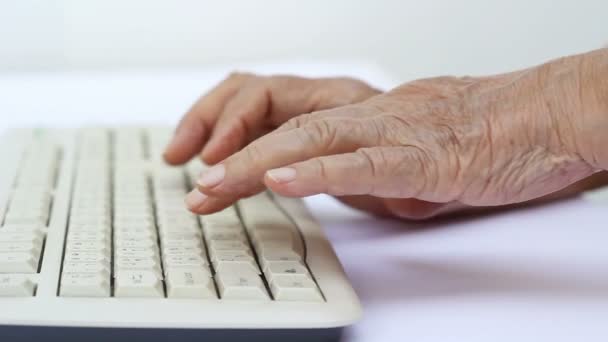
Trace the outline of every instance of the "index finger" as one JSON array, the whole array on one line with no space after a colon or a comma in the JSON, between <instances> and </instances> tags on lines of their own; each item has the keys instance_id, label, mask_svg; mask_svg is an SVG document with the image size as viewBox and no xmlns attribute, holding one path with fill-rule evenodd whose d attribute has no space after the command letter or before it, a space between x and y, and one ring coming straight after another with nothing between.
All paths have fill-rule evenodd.
<instances>
[{"instance_id":1,"label":"index finger","mask_svg":"<svg viewBox=\"0 0 608 342\"><path fill-rule=\"evenodd\" d=\"M183 164L199 153L206 142L214 125L222 111L227 101L237 92L244 80L252 76L246 74L238 73L234 73L209 92L200 98L184 116L178 125L173 138L166 148L163 156L170 165Z\"/></svg>"},{"instance_id":2,"label":"index finger","mask_svg":"<svg viewBox=\"0 0 608 342\"><path fill-rule=\"evenodd\" d=\"M207 208L212 208L213 197L220 198L224 203L227 199L234 201L263 189L263 178L266 171L319 156L351 152L359 148L374 145L377 141L373 130L369 131L367 119L353 119L342 117L331 117L323 120L310 121L302 126L286 131L271 133L253 142L221 163L212 167L202 174L197 183L198 190L208 196L204 204L190 205L190 208L199 213L205 213ZM326 112L349 111L346 106Z\"/></svg>"}]
</instances>

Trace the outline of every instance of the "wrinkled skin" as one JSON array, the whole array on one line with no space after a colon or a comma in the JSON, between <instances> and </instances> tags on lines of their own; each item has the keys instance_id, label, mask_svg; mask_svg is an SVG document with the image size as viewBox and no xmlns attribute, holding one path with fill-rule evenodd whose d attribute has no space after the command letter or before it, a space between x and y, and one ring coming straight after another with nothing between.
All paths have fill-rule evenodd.
<instances>
[{"instance_id":1,"label":"wrinkled skin","mask_svg":"<svg viewBox=\"0 0 608 342\"><path fill-rule=\"evenodd\" d=\"M537 67L499 76L472 78L439 77L411 82L384 93L353 79L307 79L287 76L263 77L246 74L234 74L197 102L178 127L175 138L166 151L165 159L172 164L184 163L202 150L202 159L210 164L219 163L202 175L198 187L187 198L188 207L199 214L214 212L267 187L282 195L299 197L322 193L332 194L351 206L375 213L413 219L425 218L472 207L499 206L534 200L562 190L561 194L570 194L605 181L606 175L596 173L608 167L607 143L608 121L608 95L607 76L608 54L604 49L558 60Z\"/></svg>"}]
</instances>

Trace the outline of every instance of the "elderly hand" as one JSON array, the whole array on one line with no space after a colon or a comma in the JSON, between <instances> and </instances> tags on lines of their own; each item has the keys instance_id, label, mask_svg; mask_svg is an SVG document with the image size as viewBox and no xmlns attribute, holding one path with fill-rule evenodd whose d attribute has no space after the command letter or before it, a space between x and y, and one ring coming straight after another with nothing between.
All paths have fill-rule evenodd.
<instances>
[{"instance_id":1,"label":"elderly hand","mask_svg":"<svg viewBox=\"0 0 608 342\"><path fill-rule=\"evenodd\" d=\"M407 217L412 211L425 214L409 215L418 218L463 205L490 206L522 202L552 193L608 167L605 132L608 127L607 72L608 61L606 51L600 50L589 54L563 59L520 72L484 78L439 78L416 81L360 102L295 117L274 131L256 140L205 172L187 200L190 209L199 213L209 213L223 208L238 199L262 190L265 184L275 192L288 196L305 196L319 193L346 196L346 202L363 199L356 206ZM244 142L241 137L236 143L225 141L230 147L225 150L235 151ZM203 145L202 139L185 155L191 155Z\"/></svg>"},{"instance_id":2,"label":"elderly hand","mask_svg":"<svg viewBox=\"0 0 608 342\"><path fill-rule=\"evenodd\" d=\"M201 157L207 164L215 164L244 147L247 143L272 130L297 115L359 102L376 95L379 91L358 80L346 78L329 78L311 79L289 76L264 77L243 73L233 73L210 92L199 99L178 125L173 139L167 148L164 157L167 162L174 165L186 162L202 150Z\"/></svg>"}]
</instances>

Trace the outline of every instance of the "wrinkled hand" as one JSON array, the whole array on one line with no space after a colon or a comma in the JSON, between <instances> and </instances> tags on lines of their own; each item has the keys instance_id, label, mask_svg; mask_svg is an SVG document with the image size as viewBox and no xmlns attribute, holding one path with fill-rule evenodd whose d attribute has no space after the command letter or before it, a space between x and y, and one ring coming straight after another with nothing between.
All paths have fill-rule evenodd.
<instances>
[{"instance_id":1,"label":"wrinkled hand","mask_svg":"<svg viewBox=\"0 0 608 342\"><path fill-rule=\"evenodd\" d=\"M573 115L581 112L579 105L588 92L571 93L567 83L555 83L568 74L550 69L564 68L568 71L568 65L558 64L495 77L477 78L439 78L416 81L361 102L294 117L274 131L256 140L205 172L200 178L198 189L188 196L189 208L198 213L211 213L263 189L264 184L276 192L288 196L305 196L320 193L346 197L346 202L362 197L369 207L406 217L410 206L432 207L431 214L437 207L448 208L462 205L491 206L522 202L550 194L592 174L600 169L589 149L581 150L580 123ZM604 110L586 105L586 114Z\"/></svg>"},{"instance_id":2,"label":"wrinkled hand","mask_svg":"<svg viewBox=\"0 0 608 342\"><path fill-rule=\"evenodd\" d=\"M167 148L164 157L168 163L178 165L188 161L202 150L201 157L207 164L215 164L242 148L251 141L272 130L297 115L359 102L380 92L360 81L348 78L328 78L312 79L289 76L264 77L245 73L233 73L210 92L199 99L181 121L176 130L174 138Z\"/></svg>"}]
</instances>

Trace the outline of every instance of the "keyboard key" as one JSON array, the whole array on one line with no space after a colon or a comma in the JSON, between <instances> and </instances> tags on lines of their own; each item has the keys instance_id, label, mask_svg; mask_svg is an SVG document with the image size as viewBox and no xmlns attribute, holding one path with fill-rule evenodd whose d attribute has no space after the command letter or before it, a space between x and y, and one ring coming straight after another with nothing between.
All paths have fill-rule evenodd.
<instances>
[{"instance_id":1,"label":"keyboard key","mask_svg":"<svg viewBox=\"0 0 608 342\"><path fill-rule=\"evenodd\" d=\"M215 269L221 271L224 267L234 265L238 265L243 269L248 269L255 273L262 274L255 260L250 252L244 251L216 251L211 257L212 262Z\"/></svg>"},{"instance_id":2,"label":"keyboard key","mask_svg":"<svg viewBox=\"0 0 608 342\"><path fill-rule=\"evenodd\" d=\"M215 232L204 235L207 239L208 243L210 243L210 241L217 240L222 240L227 241L225 240L247 242L247 239L243 231L240 231L236 232L221 232L217 233Z\"/></svg>"},{"instance_id":3,"label":"keyboard key","mask_svg":"<svg viewBox=\"0 0 608 342\"><path fill-rule=\"evenodd\" d=\"M90 250L100 250L109 249L110 245L109 241L74 241L68 240L66 244L66 249L71 250L69 249Z\"/></svg>"},{"instance_id":4,"label":"keyboard key","mask_svg":"<svg viewBox=\"0 0 608 342\"><path fill-rule=\"evenodd\" d=\"M163 249L165 248L178 247L182 248L193 247L203 248L203 244L201 240L197 239L195 240L173 240L165 241L161 240L161 245Z\"/></svg>"},{"instance_id":5,"label":"keyboard key","mask_svg":"<svg viewBox=\"0 0 608 342\"><path fill-rule=\"evenodd\" d=\"M124 247L126 248L119 248L115 249L115 253L116 257L143 258L150 257L159 258L159 253L156 249L146 248L130 248Z\"/></svg>"},{"instance_id":6,"label":"keyboard key","mask_svg":"<svg viewBox=\"0 0 608 342\"><path fill-rule=\"evenodd\" d=\"M11 253L20 252L29 253L37 256L40 252L42 247L42 243L39 239L38 241L32 241L26 242L22 241L14 242L0 242L0 255L3 253Z\"/></svg>"},{"instance_id":7,"label":"keyboard key","mask_svg":"<svg viewBox=\"0 0 608 342\"><path fill-rule=\"evenodd\" d=\"M69 232L67 238L68 241L84 241L97 242L101 243L106 244L110 242L110 232L100 231L94 232L88 231L90 232Z\"/></svg>"},{"instance_id":8,"label":"keyboard key","mask_svg":"<svg viewBox=\"0 0 608 342\"><path fill-rule=\"evenodd\" d=\"M29 231L31 232L23 231L25 232L4 233L0 233L0 242L27 242L31 243L35 245L41 245L44 237L44 234L40 231Z\"/></svg>"},{"instance_id":9,"label":"keyboard key","mask_svg":"<svg viewBox=\"0 0 608 342\"><path fill-rule=\"evenodd\" d=\"M110 297L110 286L109 277L103 275L99 273L66 273L64 272L61 277L60 292L61 296L70 297Z\"/></svg>"},{"instance_id":10,"label":"keyboard key","mask_svg":"<svg viewBox=\"0 0 608 342\"><path fill-rule=\"evenodd\" d=\"M38 268L39 250L38 255L31 253L0 253L0 273L36 273Z\"/></svg>"},{"instance_id":11,"label":"keyboard key","mask_svg":"<svg viewBox=\"0 0 608 342\"><path fill-rule=\"evenodd\" d=\"M45 229L45 226L41 225L16 224L4 224L6 225L0 227L0 234L7 233L13 233L30 232L34 233L38 232L42 233Z\"/></svg>"},{"instance_id":12,"label":"keyboard key","mask_svg":"<svg viewBox=\"0 0 608 342\"><path fill-rule=\"evenodd\" d=\"M114 245L117 247L134 248L140 247L147 248L156 248L157 244L155 240L151 238L145 238L141 239L128 237L130 238L119 238L115 239Z\"/></svg>"},{"instance_id":13,"label":"keyboard key","mask_svg":"<svg viewBox=\"0 0 608 342\"><path fill-rule=\"evenodd\" d=\"M259 275L252 272L244 272L239 274L235 274L230 272L221 272L216 274L218 288L222 299L254 300L270 300L264 285Z\"/></svg>"},{"instance_id":14,"label":"keyboard key","mask_svg":"<svg viewBox=\"0 0 608 342\"><path fill-rule=\"evenodd\" d=\"M162 282L159 276L155 272L147 271L130 270L126 271L117 271L115 278L115 297L164 297L164 292Z\"/></svg>"},{"instance_id":15,"label":"keyboard key","mask_svg":"<svg viewBox=\"0 0 608 342\"><path fill-rule=\"evenodd\" d=\"M240 251L249 251L250 249L248 245L242 241L238 240L211 240L210 242L209 249L215 251L227 250Z\"/></svg>"},{"instance_id":16,"label":"keyboard key","mask_svg":"<svg viewBox=\"0 0 608 342\"><path fill-rule=\"evenodd\" d=\"M34 295L35 285L27 276L18 274L0 274L0 297L30 297Z\"/></svg>"},{"instance_id":17,"label":"keyboard key","mask_svg":"<svg viewBox=\"0 0 608 342\"><path fill-rule=\"evenodd\" d=\"M160 263L157 258L126 258L117 258L114 263L115 271L118 272L125 270L137 270L148 271L152 272L162 278L162 273Z\"/></svg>"},{"instance_id":18,"label":"keyboard key","mask_svg":"<svg viewBox=\"0 0 608 342\"><path fill-rule=\"evenodd\" d=\"M169 298L217 298L214 282L208 269L204 268L198 269L171 269L166 276L167 294Z\"/></svg>"},{"instance_id":19,"label":"keyboard key","mask_svg":"<svg viewBox=\"0 0 608 342\"><path fill-rule=\"evenodd\" d=\"M169 268L179 268L196 266L197 267L203 267L208 265L208 261L207 261L206 257L199 255L184 255L163 255L163 263L164 267Z\"/></svg>"},{"instance_id":20,"label":"keyboard key","mask_svg":"<svg viewBox=\"0 0 608 342\"><path fill-rule=\"evenodd\" d=\"M87 261L78 262L68 261L64 261L63 270L64 273L96 273L101 274L105 276L110 274L110 263L105 261L101 261L85 262Z\"/></svg>"},{"instance_id":21,"label":"keyboard key","mask_svg":"<svg viewBox=\"0 0 608 342\"><path fill-rule=\"evenodd\" d=\"M16 212L9 211L5 216L5 224L17 224L40 225L46 225L48 218L48 213L44 214L32 214L28 213Z\"/></svg>"},{"instance_id":22,"label":"keyboard key","mask_svg":"<svg viewBox=\"0 0 608 342\"><path fill-rule=\"evenodd\" d=\"M278 262L269 262L265 265L264 269L264 273L270 281L275 280L279 278L286 277L290 279L304 279L302 280L310 279L309 273L307 269L301 262L293 261L280 261Z\"/></svg>"},{"instance_id":23,"label":"keyboard key","mask_svg":"<svg viewBox=\"0 0 608 342\"><path fill-rule=\"evenodd\" d=\"M270 262L286 261L290 261L297 262L302 261L302 257L298 254L293 251L282 251L272 250L270 251L264 251L262 252L258 251L258 259L262 267L266 267L266 265Z\"/></svg>"},{"instance_id":24,"label":"keyboard key","mask_svg":"<svg viewBox=\"0 0 608 342\"><path fill-rule=\"evenodd\" d=\"M315 282L309 279L304 279L298 276L291 277L285 276L284 276L273 279L270 283L271 291L276 301L312 301L317 302L324 301Z\"/></svg>"},{"instance_id":25,"label":"keyboard key","mask_svg":"<svg viewBox=\"0 0 608 342\"><path fill-rule=\"evenodd\" d=\"M200 233L199 232L189 233L182 233L168 232L170 233L161 234L161 237L162 241L170 242L171 241L186 241L201 240L202 238Z\"/></svg>"},{"instance_id":26,"label":"keyboard key","mask_svg":"<svg viewBox=\"0 0 608 342\"><path fill-rule=\"evenodd\" d=\"M82 252L74 251L66 253L64 259L68 262L102 262L109 263L112 257L106 252L96 251Z\"/></svg>"}]
</instances>

